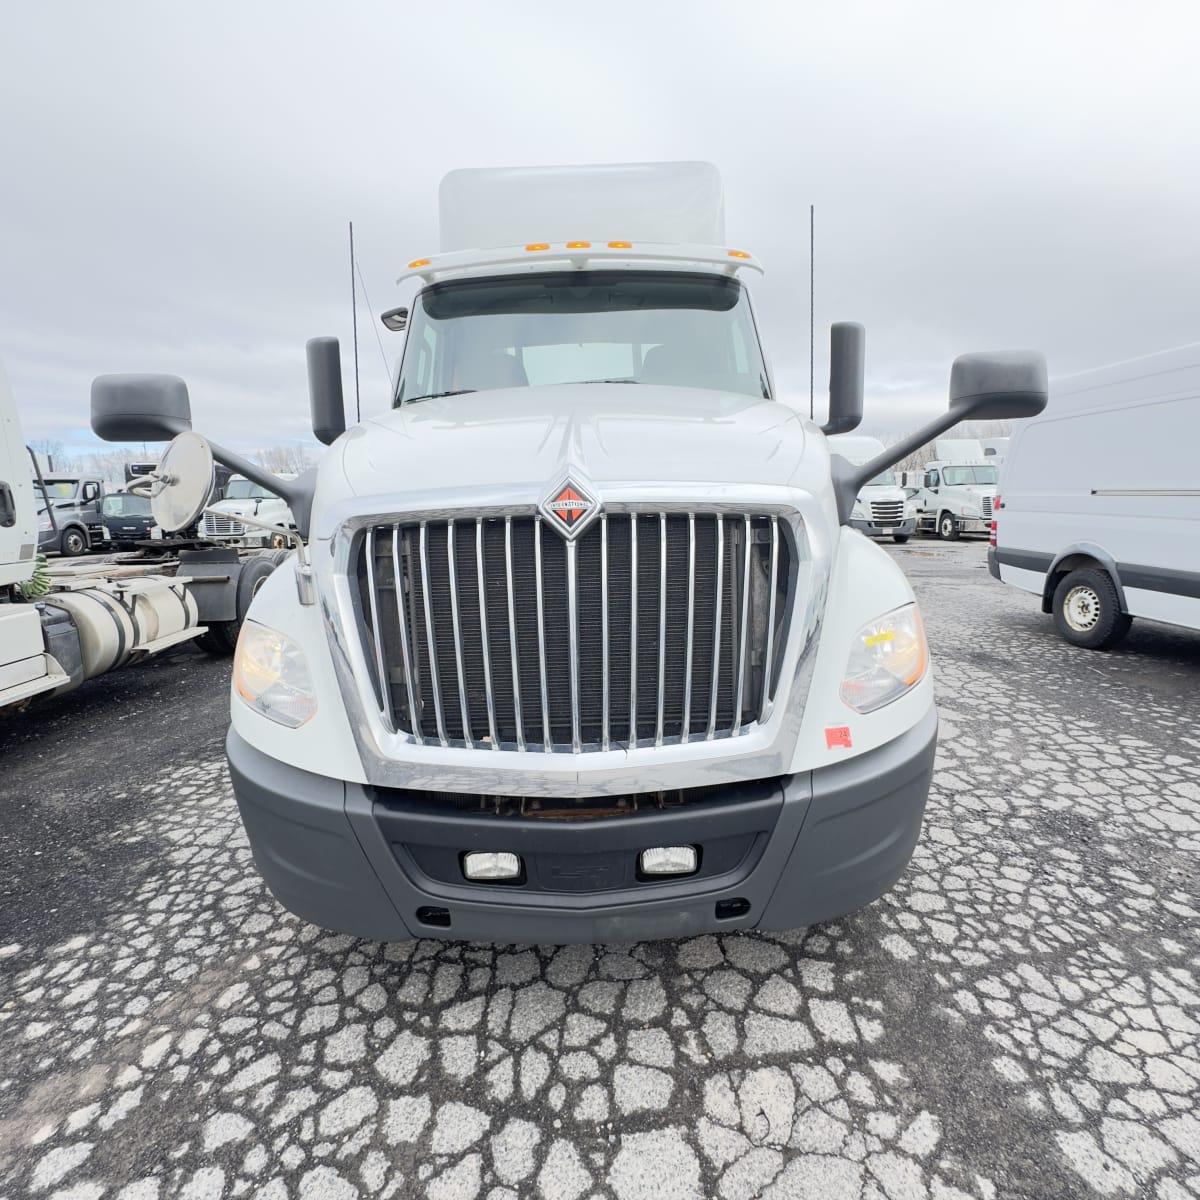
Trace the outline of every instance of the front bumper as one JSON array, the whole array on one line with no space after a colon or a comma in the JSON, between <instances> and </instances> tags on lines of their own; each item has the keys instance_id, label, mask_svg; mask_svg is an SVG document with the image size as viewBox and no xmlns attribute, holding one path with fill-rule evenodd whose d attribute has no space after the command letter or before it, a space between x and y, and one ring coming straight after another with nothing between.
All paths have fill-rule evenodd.
<instances>
[{"instance_id":1,"label":"front bumper","mask_svg":"<svg viewBox=\"0 0 1200 1200\"><path fill-rule=\"evenodd\" d=\"M833 766L757 784L732 784L726 793L683 807L587 821L558 821L457 811L449 805L405 804L402 795L304 772L261 754L230 729L227 750L234 791L258 869L280 904L316 925L381 941L429 937L509 943L600 943L675 938L738 928L788 929L828 920L859 909L885 893L903 873L918 838L936 750L937 714L932 708L919 725L883 747ZM512 850L528 865L525 880L519 885L468 883L455 870L461 852L471 849ZM649 845L699 845L702 871L696 876L673 880L638 880L635 868L637 852Z\"/></svg>"},{"instance_id":2,"label":"front bumper","mask_svg":"<svg viewBox=\"0 0 1200 1200\"><path fill-rule=\"evenodd\" d=\"M915 516L895 523L882 523L860 518L851 518L849 522L851 527L867 535L876 537L897 535L904 536L910 536L915 533L917 521Z\"/></svg>"}]
</instances>

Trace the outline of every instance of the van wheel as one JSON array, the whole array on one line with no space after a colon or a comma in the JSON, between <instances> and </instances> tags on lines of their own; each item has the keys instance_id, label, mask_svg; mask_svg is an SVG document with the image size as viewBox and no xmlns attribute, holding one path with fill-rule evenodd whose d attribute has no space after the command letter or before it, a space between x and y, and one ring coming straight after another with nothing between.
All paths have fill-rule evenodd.
<instances>
[{"instance_id":1,"label":"van wheel","mask_svg":"<svg viewBox=\"0 0 1200 1200\"><path fill-rule=\"evenodd\" d=\"M65 557L76 557L85 553L88 548L88 542L86 534L80 529L72 527L63 531L60 540L60 552Z\"/></svg>"},{"instance_id":2,"label":"van wheel","mask_svg":"<svg viewBox=\"0 0 1200 1200\"><path fill-rule=\"evenodd\" d=\"M893 535L894 542L898 544L903 544L909 541L909 535Z\"/></svg>"},{"instance_id":3,"label":"van wheel","mask_svg":"<svg viewBox=\"0 0 1200 1200\"><path fill-rule=\"evenodd\" d=\"M1093 568L1082 568L1070 572L1060 581L1054 592L1053 609L1055 623L1060 635L1073 644L1090 649L1107 649L1117 644L1127 634L1132 619L1121 611L1116 587L1106 572Z\"/></svg>"},{"instance_id":4,"label":"van wheel","mask_svg":"<svg viewBox=\"0 0 1200 1200\"><path fill-rule=\"evenodd\" d=\"M944 512L939 517L937 529L939 539L948 541L959 540L960 532L956 519L952 513Z\"/></svg>"}]
</instances>

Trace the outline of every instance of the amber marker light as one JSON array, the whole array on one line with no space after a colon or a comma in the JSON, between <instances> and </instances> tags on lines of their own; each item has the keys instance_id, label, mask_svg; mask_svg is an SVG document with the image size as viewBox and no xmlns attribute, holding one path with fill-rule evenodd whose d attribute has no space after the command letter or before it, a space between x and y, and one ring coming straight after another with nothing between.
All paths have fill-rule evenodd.
<instances>
[{"instance_id":1,"label":"amber marker light","mask_svg":"<svg viewBox=\"0 0 1200 1200\"><path fill-rule=\"evenodd\" d=\"M591 243L587 241L571 241L566 243L566 249L587 249L591 247Z\"/></svg>"},{"instance_id":2,"label":"amber marker light","mask_svg":"<svg viewBox=\"0 0 1200 1200\"><path fill-rule=\"evenodd\" d=\"M632 243L627 241L611 241L607 243L608 248L613 249L632 249Z\"/></svg>"},{"instance_id":3,"label":"amber marker light","mask_svg":"<svg viewBox=\"0 0 1200 1200\"><path fill-rule=\"evenodd\" d=\"M426 258L421 258L411 261L408 265L408 269L418 269L430 265L430 259Z\"/></svg>"},{"instance_id":4,"label":"amber marker light","mask_svg":"<svg viewBox=\"0 0 1200 1200\"><path fill-rule=\"evenodd\" d=\"M525 250L528 252L536 252L549 250L551 246L547 243L532 243L525 246Z\"/></svg>"},{"instance_id":5,"label":"amber marker light","mask_svg":"<svg viewBox=\"0 0 1200 1200\"><path fill-rule=\"evenodd\" d=\"M740 250L730 250L726 253L730 257L744 259L748 259L752 256L748 253Z\"/></svg>"}]
</instances>

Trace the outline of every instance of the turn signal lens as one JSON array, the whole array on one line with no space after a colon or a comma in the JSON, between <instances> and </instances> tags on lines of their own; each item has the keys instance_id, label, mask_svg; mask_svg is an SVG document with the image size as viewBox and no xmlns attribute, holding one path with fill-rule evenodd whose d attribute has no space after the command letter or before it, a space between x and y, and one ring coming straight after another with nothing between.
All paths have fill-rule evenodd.
<instances>
[{"instance_id":1,"label":"turn signal lens","mask_svg":"<svg viewBox=\"0 0 1200 1200\"><path fill-rule=\"evenodd\" d=\"M250 707L269 719L290 728L299 728L316 714L317 700L303 652L298 644L284 634L259 623L247 620L243 624L235 654L233 675L235 692Z\"/></svg>"},{"instance_id":2,"label":"turn signal lens","mask_svg":"<svg viewBox=\"0 0 1200 1200\"><path fill-rule=\"evenodd\" d=\"M408 269L418 269L430 265L430 259L426 258L420 258L410 262L408 265Z\"/></svg>"},{"instance_id":3,"label":"turn signal lens","mask_svg":"<svg viewBox=\"0 0 1200 1200\"><path fill-rule=\"evenodd\" d=\"M627 241L611 241L607 243L609 249L632 249L632 243Z\"/></svg>"},{"instance_id":4,"label":"turn signal lens","mask_svg":"<svg viewBox=\"0 0 1200 1200\"><path fill-rule=\"evenodd\" d=\"M545 251L549 249L550 245L547 243L532 243L525 246L525 251L532 252Z\"/></svg>"},{"instance_id":5,"label":"turn signal lens","mask_svg":"<svg viewBox=\"0 0 1200 1200\"><path fill-rule=\"evenodd\" d=\"M591 243L588 241L573 241L565 243L568 249L586 249L591 247Z\"/></svg>"},{"instance_id":6,"label":"turn signal lens","mask_svg":"<svg viewBox=\"0 0 1200 1200\"><path fill-rule=\"evenodd\" d=\"M920 616L915 604L909 604L863 626L855 636L840 691L842 701L859 713L871 712L899 698L917 684L924 677L928 664L928 650Z\"/></svg>"},{"instance_id":7,"label":"turn signal lens","mask_svg":"<svg viewBox=\"0 0 1200 1200\"><path fill-rule=\"evenodd\" d=\"M752 256L746 252L738 250L729 250L726 254L730 257L744 259L748 259Z\"/></svg>"}]
</instances>

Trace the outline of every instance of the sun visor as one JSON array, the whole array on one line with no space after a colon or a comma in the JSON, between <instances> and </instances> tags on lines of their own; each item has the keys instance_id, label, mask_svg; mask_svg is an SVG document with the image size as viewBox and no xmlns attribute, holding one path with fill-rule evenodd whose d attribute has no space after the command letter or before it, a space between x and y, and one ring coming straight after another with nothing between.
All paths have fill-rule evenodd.
<instances>
[{"instance_id":1,"label":"sun visor","mask_svg":"<svg viewBox=\"0 0 1200 1200\"><path fill-rule=\"evenodd\" d=\"M441 252L517 246L532 242L607 241L615 239L651 243L723 245L725 240L723 191L719 171L709 162L689 161L602 165L458 169L444 176L439 191Z\"/></svg>"}]
</instances>

